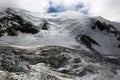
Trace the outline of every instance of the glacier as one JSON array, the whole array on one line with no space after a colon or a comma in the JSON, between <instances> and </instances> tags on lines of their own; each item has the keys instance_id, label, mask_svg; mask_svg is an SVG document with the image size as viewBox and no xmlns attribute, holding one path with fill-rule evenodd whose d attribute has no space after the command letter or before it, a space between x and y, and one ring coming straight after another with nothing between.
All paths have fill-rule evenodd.
<instances>
[{"instance_id":1,"label":"glacier","mask_svg":"<svg viewBox=\"0 0 120 80\"><path fill-rule=\"evenodd\" d=\"M18 9L9 8L1 12L0 17L0 61L0 78L3 80L119 80L120 78L120 27L120 23L110 21L103 18L99 16L91 16L82 14L78 12L73 11L69 11L58 13L50 13L52 14L46 13L43 14L39 13L35 13L24 10Z\"/></svg>"}]
</instances>

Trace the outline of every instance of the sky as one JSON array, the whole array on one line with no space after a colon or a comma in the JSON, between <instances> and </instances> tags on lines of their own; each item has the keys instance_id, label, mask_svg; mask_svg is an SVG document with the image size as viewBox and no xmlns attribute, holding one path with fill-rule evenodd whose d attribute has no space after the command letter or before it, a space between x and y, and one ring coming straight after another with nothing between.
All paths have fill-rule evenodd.
<instances>
[{"instance_id":1,"label":"sky","mask_svg":"<svg viewBox=\"0 0 120 80\"><path fill-rule=\"evenodd\" d=\"M80 12L87 15L96 16L101 16L109 20L114 21L120 22L120 0L0 0L0 10L5 9L3 8L11 7L24 9L35 12L46 13L54 13L66 11L68 10L72 10Z\"/></svg>"}]
</instances>

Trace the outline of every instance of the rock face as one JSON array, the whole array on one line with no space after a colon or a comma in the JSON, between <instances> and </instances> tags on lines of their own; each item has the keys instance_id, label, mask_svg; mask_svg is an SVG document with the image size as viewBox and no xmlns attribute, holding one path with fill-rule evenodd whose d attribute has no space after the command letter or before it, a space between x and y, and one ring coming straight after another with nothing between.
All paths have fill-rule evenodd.
<instances>
[{"instance_id":1,"label":"rock face","mask_svg":"<svg viewBox=\"0 0 120 80\"><path fill-rule=\"evenodd\" d=\"M46 25L49 23L45 22L42 27L41 30L48 30L48 26Z\"/></svg>"},{"instance_id":2,"label":"rock face","mask_svg":"<svg viewBox=\"0 0 120 80\"><path fill-rule=\"evenodd\" d=\"M93 29L97 28L96 27L96 26L102 31L107 28L106 25L107 27L106 23L101 23L98 19L98 22L97 20L92 28Z\"/></svg>"},{"instance_id":3,"label":"rock face","mask_svg":"<svg viewBox=\"0 0 120 80\"><path fill-rule=\"evenodd\" d=\"M94 44L100 46L95 40L90 38L90 37L86 35L82 35L81 37L80 35L80 39L83 43L83 44L87 45L85 46L91 49L94 49L92 48L92 44Z\"/></svg>"},{"instance_id":4,"label":"rock face","mask_svg":"<svg viewBox=\"0 0 120 80\"><path fill-rule=\"evenodd\" d=\"M83 50L79 50L71 49L63 47L55 46L48 46L39 48L29 49L21 49L13 47L9 47L1 46L0 49L0 70L3 72L0 72L2 75L1 74L0 78L2 78L1 76L4 76L4 79L1 80L68 80L66 79L76 80L77 78L82 79L86 78L89 75L88 79L85 80L89 80L89 78L92 78L92 80L96 79L99 80L103 79L106 80L115 80L113 79L119 80L120 78L117 71L120 70L120 59L118 58L110 58L102 55L96 52L87 52ZM111 77L108 76L112 75L111 76ZM94 78L91 77L94 76ZM103 77L100 77L101 76ZM119 79L116 79L117 78Z\"/></svg>"},{"instance_id":5,"label":"rock face","mask_svg":"<svg viewBox=\"0 0 120 80\"><path fill-rule=\"evenodd\" d=\"M98 20L97 20L93 26L92 27L93 30L97 28L101 30L102 31L104 31L108 33L113 34L116 38L116 39L120 41L119 36L120 38L120 31L118 29L117 31L117 27L116 29L113 25L109 24L106 24L104 21L103 23ZM118 46L119 47L120 47L119 43Z\"/></svg>"},{"instance_id":6,"label":"rock face","mask_svg":"<svg viewBox=\"0 0 120 80\"><path fill-rule=\"evenodd\" d=\"M101 31L105 31L104 30L108 33L111 33L115 35L115 36L119 35L120 32L112 25L110 24L106 24L104 21L103 23L98 20L97 20L93 26L92 28L93 30L97 28L96 27L100 29Z\"/></svg>"},{"instance_id":7,"label":"rock face","mask_svg":"<svg viewBox=\"0 0 120 80\"><path fill-rule=\"evenodd\" d=\"M9 8L5 10L5 12L7 15L1 18L0 19L0 34L1 36L5 33L7 32L8 35L13 36L17 36L17 31L19 31L25 33L30 33L34 34L39 32L40 31L36 29L34 25L30 22L23 19L21 16L17 15L17 13L13 10L10 8Z\"/></svg>"}]
</instances>

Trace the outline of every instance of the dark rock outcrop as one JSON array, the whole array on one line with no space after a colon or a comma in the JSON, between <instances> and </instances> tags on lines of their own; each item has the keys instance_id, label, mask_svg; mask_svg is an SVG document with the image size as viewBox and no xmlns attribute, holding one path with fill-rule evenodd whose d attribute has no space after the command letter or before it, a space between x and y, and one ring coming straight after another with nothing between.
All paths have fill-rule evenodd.
<instances>
[{"instance_id":1,"label":"dark rock outcrop","mask_svg":"<svg viewBox=\"0 0 120 80\"><path fill-rule=\"evenodd\" d=\"M82 35L80 38L80 39L83 43L84 44L89 48L92 49L92 44L94 44L100 46L95 40L86 35Z\"/></svg>"},{"instance_id":2,"label":"dark rock outcrop","mask_svg":"<svg viewBox=\"0 0 120 80\"><path fill-rule=\"evenodd\" d=\"M115 36L115 37L120 33L114 26L110 24L106 24L105 22L101 22L98 20L97 20L92 27L93 30L97 28L98 28L102 31L106 31L108 33L114 34Z\"/></svg>"},{"instance_id":3,"label":"dark rock outcrop","mask_svg":"<svg viewBox=\"0 0 120 80\"><path fill-rule=\"evenodd\" d=\"M37 29L36 28L31 22L25 20L13 10L9 8L5 10L6 16L5 16L1 18L0 19L0 33L2 37L2 33L3 35L6 31L8 34L8 35L12 36L16 36L17 35L17 31L19 31L25 33L30 33L34 34L40 31Z\"/></svg>"},{"instance_id":4,"label":"dark rock outcrop","mask_svg":"<svg viewBox=\"0 0 120 80\"><path fill-rule=\"evenodd\" d=\"M93 26L92 29L96 29L96 25L102 32L105 28L106 30L106 23L101 23L98 19Z\"/></svg>"},{"instance_id":5,"label":"dark rock outcrop","mask_svg":"<svg viewBox=\"0 0 120 80\"><path fill-rule=\"evenodd\" d=\"M120 45L118 45L118 48L120 48Z\"/></svg>"},{"instance_id":6,"label":"dark rock outcrop","mask_svg":"<svg viewBox=\"0 0 120 80\"><path fill-rule=\"evenodd\" d=\"M45 22L42 27L41 29L44 30L48 30L48 26L46 25L49 23Z\"/></svg>"},{"instance_id":7,"label":"dark rock outcrop","mask_svg":"<svg viewBox=\"0 0 120 80\"><path fill-rule=\"evenodd\" d=\"M101 30L102 31L104 31L111 34L115 35L116 39L120 41L119 37L120 35L120 31L118 29L117 31L117 27L116 29L113 25L109 24L104 23L106 22L100 22L98 19L92 27L92 31L93 30L97 28ZM119 43L118 46L119 47L120 47ZM90 43L89 46L90 48ZM88 44L87 43L87 45L88 45Z\"/></svg>"}]
</instances>

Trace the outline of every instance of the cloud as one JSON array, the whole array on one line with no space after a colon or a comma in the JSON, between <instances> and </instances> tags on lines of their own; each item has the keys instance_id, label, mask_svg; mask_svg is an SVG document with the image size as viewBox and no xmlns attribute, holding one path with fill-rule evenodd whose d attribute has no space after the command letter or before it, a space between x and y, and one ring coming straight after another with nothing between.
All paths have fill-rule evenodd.
<instances>
[{"instance_id":1,"label":"cloud","mask_svg":"<svg viewBox=\"0 0 120 80\"><path fill-rule=\"evenodd\" d=\"M82 12L87 13L88 8L87 10L84 5L83 0L49 0L50 4L50 7L48 8L48 12L55 12L53 11L58 12L60 12L68 10L72 10Z\"/></svg>"},{"instance_id":2,"label":"cloud","mask_svg":"<svg viewBox=\"0 0 120 80\"><path fill-rule=\"evenodd\" d=\"M116 21L120 22L120 0L92 0L88 1L87 5L89 8L89 14L92 15L98 15L110 20L115 21Z\"/></svg>"},{"instance_id":3,"label":"cloud","mask_svg":"<svg viewBox=\"0 0 120 80\"><path fill-rule=\"evenodd\" d=\"M29 10L35 12L46 12L49 7L50 7L49 0L22 0L20 3L19 7L24 9Z\"/></svg>"},{"instance_id":4,"label":"cloud","mask_svg":"<svg viewBox=\"0 0 120 80\"><path fill-rule=\"evenodd\" d=\"M17 4L19 4L19 0L0 0L0 10L3 10L4 8L11 7L17 7Z\"/></svg>"},{"instance_id":5,"label":"cloud","mask_svg":"<svg viewBox=\"0 0 120 80\"><path fill-rule=\"evenodd\" d=\"M82 7L83 9L83 0L0 0L0 6L2 10L2 8L11 7L20 8L35 12L40 12L44 13L46 12L50 12L53 11L51 12L55 11L57 12L58 11L59 12L67 10L75 10L80 11L80 9L83 10Z\"/></svg>"},{"instance_id":6,"label":"cloud","mask_svg":"<svg viewBox=\"0 0 120 80\"><path fill-rule=\"evenodd\" d=\"M0 0L0 9L2 9L6 7L12 7L25 9L31 11L44 13L49 12L60 12L68 10L73 10L81 12L85 14L92 15L101 16L107 19L111 20L118 21L120 22L120 13L119 15L120 11L120 0Z\"/></svg>"}]
</instances>

